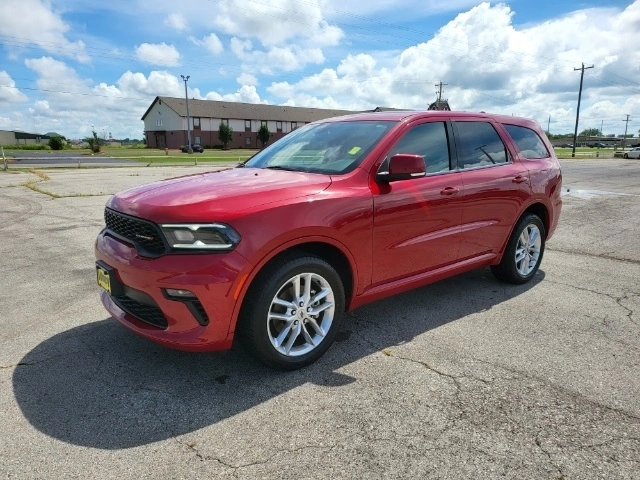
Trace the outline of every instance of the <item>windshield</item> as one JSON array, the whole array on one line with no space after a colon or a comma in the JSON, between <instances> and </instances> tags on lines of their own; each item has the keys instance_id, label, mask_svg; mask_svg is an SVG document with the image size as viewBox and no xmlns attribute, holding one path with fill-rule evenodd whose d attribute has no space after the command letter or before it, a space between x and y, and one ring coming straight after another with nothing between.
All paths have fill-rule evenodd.
<instances>
[{"instance_id":1,"label":"windshield","mask_svg":"<svg viewBox=\"0 0 640 480\"><path fill-rule=\"evenodd\" d=\"M339 174L346 173L356 168L377 143L396 123L392 121L346 121L307 125L290 133L251 158L244 166L249 167L278 169L309 172L314 173Z\"/></svg>"}]
</instances>

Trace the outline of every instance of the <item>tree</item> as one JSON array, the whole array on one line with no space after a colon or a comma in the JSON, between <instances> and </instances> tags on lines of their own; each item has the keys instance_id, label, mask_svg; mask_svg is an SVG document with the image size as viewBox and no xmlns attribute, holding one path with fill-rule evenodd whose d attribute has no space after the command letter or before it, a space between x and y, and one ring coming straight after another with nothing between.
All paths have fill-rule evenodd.
<instances>
[{"instance_id":1,"label":"tree","mask_svg":"<svg viewBox=\"0 0 640 480\"><path fill-rule=\"evenodd\" d=\"M271 134L266 124L262 124L260 128L257 135L259 140L260 140L262 146L264 149L265 144L269 141Z\"/></svg>"},{"instance_id":2,"label":"tree","mask_svg":"<svg viewBox=\"0 0 640 480\"><path fill-rule=\"evenodd\" d=\"M89 145L90 150L94 153L99 153L102 145L102 140L98 137L96 132L94 130L92 133L92 137L88 137L84 139Z\"/></svg>"},{"instance_id":3,"label":"tree","mask_svg":"<svg viewBox=\"0 0 640 480\"><path fill-rule=\"evenodd\" d=\"M221 121L219 126L219 130L218 137L222 144L225 151L228 147L229 142L231 142L233 138L233 129L227 124Z\"/></svg>"},{"instance_id":4,"label":"tree","mask_svg":"<svg viewBox=\"0 0 640 480\"><path fill-rule=\"evenodd\" d=\"M51 149L54 150L62 150L64 147L66 143L66 139L62 136L56 135L57 136L52 136L49 140L48 144Z\"/></svg>"},{"instance_id":5,"label":"tree","mask_svg":"<svg viewBox=\"0 0 640 480\"><path fill-rule=\"evenodd\" d=\"M595 128L589 128L591 129L586 129L581 132L580 132L579 136L583 136L581 137L588 136L601 136L601 133L599 129Z\"/></svg>"}]
</instances>

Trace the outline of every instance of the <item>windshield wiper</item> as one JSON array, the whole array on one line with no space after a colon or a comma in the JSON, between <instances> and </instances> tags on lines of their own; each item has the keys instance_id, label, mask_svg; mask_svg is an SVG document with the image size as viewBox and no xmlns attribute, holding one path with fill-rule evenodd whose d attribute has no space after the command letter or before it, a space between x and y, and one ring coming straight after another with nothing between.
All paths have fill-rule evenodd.
<instances>
[{"instance_id":1,"label":"windshield wiper","mask_svg":"<svg viewBox=\"0 0 640 480\"><path fill-rule=\"evenodd\" d=\"M300 171L298 170L293 168L276 165L272 166L268 166L264 167L261 168L276 170L291 171Z\"/></svg>"}]
</instances>

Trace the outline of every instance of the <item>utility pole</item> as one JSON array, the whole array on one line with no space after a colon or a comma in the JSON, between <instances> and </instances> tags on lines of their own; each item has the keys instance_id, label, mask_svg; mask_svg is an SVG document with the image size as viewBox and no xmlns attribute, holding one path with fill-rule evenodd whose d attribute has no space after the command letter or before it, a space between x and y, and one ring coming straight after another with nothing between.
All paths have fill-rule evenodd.
<instances>
[{"instance_id":1,"label":"utility pole","mask_svg":"<svg viewBox=\"0 0 640 480\"><path fill-rule=\"evenodd\" d=\"M578 102L577 107L575 128L574 133L572 153L572 157L575 157L575 152L577 140L577 136L579 120L579 113L581 100L581 96L583 84L584 73L585 69L594 68L594 64L586 68L583 62L581 68L574 68L574 71L581 70L581 75L579 91Z\"/></svg>"},{"instance_id":2,"label":"utility pole","mask_svg":"<svg viewBox=\"0 0 640 480\"><path fill-rule=\"evenodd\" d=\"M449 84L446 84L441 81L437 84L434 86L439 87L438 96L438 100L437 98L438 105L441 101L442 93L442 88L443 86L447 86Z\"/></svg>"},{"instance_id":3,"label":"utility pole","mask_svg":"<svg viewBox=\"0 0 640 480\"><path fill-rule=\"evenodd\" d=\"M550 127L551 115L549 115L548 122L547 134L550 136Z\"/></svg>"},{"instance_id":4,"label":"utility pole","mask_svg":"<svg viewBox=\"0 0 640 480\"><path fill-rule=\"evenodd\" d=\"M185 84L185 92L186 106L187 120L188 142L188 148L187 152L190 154L194 152L193 151L191 143L191 130L190 125L189 106L188 102L187 83L190 77L191 76L187 76L181 75L182 78Z\"/></svg>"},{"instance_id":5,"label":"utility pole","mask_svg":"<svg viewBox=\"0 0 640 480\"><path fill-rule=\"evenodd\" d=\"M625 133L622 142L622 148L624 151L624 149L626 145L626 140L628 125L630 115L628 114L626 114L626 120L624 120L622 121L626 123L625 128Z\"/></svg>"}]
</instances>

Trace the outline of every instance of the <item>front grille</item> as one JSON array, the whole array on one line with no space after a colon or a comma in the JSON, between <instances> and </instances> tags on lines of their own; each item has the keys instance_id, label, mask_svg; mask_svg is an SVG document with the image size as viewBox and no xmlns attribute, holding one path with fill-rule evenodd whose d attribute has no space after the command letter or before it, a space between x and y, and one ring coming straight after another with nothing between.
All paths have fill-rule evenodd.
<instances>
[{"instance_id":1,"label":"front grille","mask_svg":"<svg viewBox=\"0 0 640 480\"><path fill-rule=\"evenodd\" d=\"M138 301L127 296L120 296L118 297L112 297L115 302L122 310L131 315L144 322L163 329L167 328L168 324L167 320L160 308L156 305L152 305Z\"/></svg>"},{"instance_id":2,"label":"front grille","mask_svg":"<svg viewBox=\"0 0 640 480\"><path fill-rule=\"evenodd\" d=\"M107 230L119 237L132 243L141 254L149 256L158 256L166 252L166 248L160 230L154 223L114 211L107 208L104 214L106 226Z\"/></svg>"}]
</instances>

